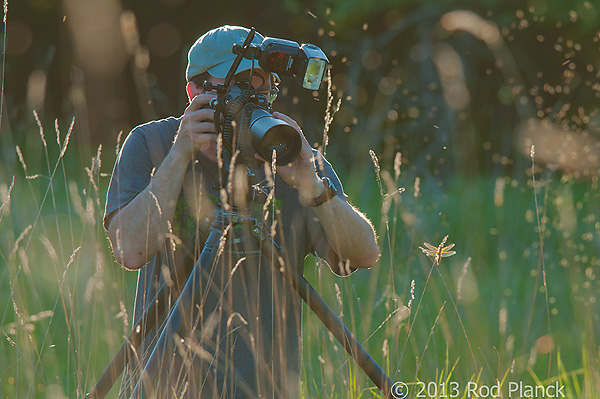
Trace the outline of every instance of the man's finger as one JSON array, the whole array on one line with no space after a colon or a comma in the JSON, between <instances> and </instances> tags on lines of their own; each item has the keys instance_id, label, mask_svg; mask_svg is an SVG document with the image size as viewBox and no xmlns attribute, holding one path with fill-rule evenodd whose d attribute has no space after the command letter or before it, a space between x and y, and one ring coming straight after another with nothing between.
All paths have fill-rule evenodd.
<instances>
[{"instance_id":1,"label":"man's finger","mask_svg":"<svg viewBox=\"0 0 600 399\"><path fill-rule=\"evenodd\" d=\"M199 94L193 98L187 108L187 110L191 111L195 111L200 109L208 104L209 104L210 100L211 100L217 97L216 95L212 94Z\"/></svg>"},{"instance_id":2,"label":"man's finger","mask_svg":"<svg viewBox=\"0 0 600 399\"><path fill-rule=\"evenodd\" d=\"M254 158L262 162L269 162L257 153L255 153L254 156Z\"/></svg>"},{"instance_id":3,"label":"man's finger","mask_svg":"<svg viewBox=\"0 0 600 399\"><path fill-rule=\"evenodd\" d=\"M216 138L217 138L215 129L214 124L212 121L203 121L196 123L194 126L194 133L195 131L197 135L203 135L210 136L211 140L216 142Z\"/></svg>"},{"instance_id":4,"label":"man's finger","mask_svg":"<svg viewBox=\"0 0 600 399\"><path fill-rule=\"evenodd\" d=\"M295 120L288 116L282 113L278 112L274 112L273 115L274 117L282 120L288 123L302 134L302 131L299 125Z\"/></svg>"}]
</instances>

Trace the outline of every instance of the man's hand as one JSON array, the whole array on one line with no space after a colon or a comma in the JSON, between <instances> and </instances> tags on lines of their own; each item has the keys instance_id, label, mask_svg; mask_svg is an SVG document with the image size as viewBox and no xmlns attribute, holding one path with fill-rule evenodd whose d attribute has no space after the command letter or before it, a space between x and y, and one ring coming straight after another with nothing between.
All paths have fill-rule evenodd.
<instances>
[{"instance_id":1,"label":"man's hand","mask_svg":"<svg viewBox=\"0 0 600 399\"><path fill-rule=\"evenodd\" d=\"M188 106L185 111L171 151L181 156L188 162L192 160L199 151L203 151L208 157L216 159L216 142L217 138L213 120L214 116L214 110L207 106L210 100L216 98L215 94L208 93L206 94L200 94L194 97Z\"/></svg>"},{"instance_id":2,"label":"man's hand","mask_svg":"<svg viewBox=\"0 0 600 399\"><path fill-rule=\"evenodd\" d=\"M273 116L286 122L296 129L302 140L302 148L297 158L292 162L287 165L277 167L277 174L289 185L297 189L302 205L309 205L313 200L324 192L325 188L322 182L317 175L315 164L314 154L310 145L305 137L296 121L284 114L274 111ZM256 158L262 161L266 161L256 153Z\"/></svg>"}]
</instances>

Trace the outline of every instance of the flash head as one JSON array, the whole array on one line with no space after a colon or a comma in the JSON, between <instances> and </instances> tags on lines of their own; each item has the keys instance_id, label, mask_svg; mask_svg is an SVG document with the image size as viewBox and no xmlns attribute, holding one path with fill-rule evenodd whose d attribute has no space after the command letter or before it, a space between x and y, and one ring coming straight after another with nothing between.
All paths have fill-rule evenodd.
<instances>
[{"instance_id":1,"label":"flash head","mask_svg":"<svg viewBox=\"0 0 600 399\"><path fill-rule=\"evenodd\" d=\"M283 75L295 76L302 87L309 90L318 90L321 86L329 61L326 55L318 46L311 44L304 44L300 45L296 42L290 40L277 38L266 37L260 45L250 44L247 48L244 56L249 59L257 59L259 65L263 70ZM243 51L243 47L236 43L233 48L233 52L237 54Z\"/></svg>"},{"instance_id":2,"label":"flash head","mask_svg":"<svg viewBox=\"0 0 600 399\"><path fill-rule=\"evenodd\" d=\"M298 75L301 86L310 90L318 90L322 83L327 66L329 62L323 51L317 46L310 44L304 44L300 47L299 56L299 66L302 73Z\"/></svg>"}]
</instances>

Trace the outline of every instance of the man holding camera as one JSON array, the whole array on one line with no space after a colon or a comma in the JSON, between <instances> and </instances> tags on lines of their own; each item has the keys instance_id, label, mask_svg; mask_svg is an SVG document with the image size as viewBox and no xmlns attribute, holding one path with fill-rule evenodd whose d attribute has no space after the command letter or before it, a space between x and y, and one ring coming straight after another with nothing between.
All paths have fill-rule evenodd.
<instances>
[{"instance_id":1,"label":"man holding camera","mask_svg":"<svg viewBox=\"0 0 600 399\"><path fill-rule=\"evenodd\" d=\"M326 260L336 274L347 275L357 268L369 268L377 261L379 252L373 227L365 216L348 203L338 178L328 162L310 146L297 123L288 116L275 112L272 116L292 126L301 138L302 147L297 158L287 165L277 166L273 176L269 162L252 169L256 181L271 193L266 205L249 204L249 211L282 249L275 269L240 225L226 229L227 242L222 243L223 251L210 271L211 276L186 326L179 334L155 381L142 382L159 397L234 397L297 398L300 373L301 323L301 301L277 271L281 266L302 274L305 255L313 253ZM206 235L202 227L218 205L227 207L227 184L221 160L222 144L213 120L215 113L209 103L217 97L213 91L205 91L204 80L216 85L223 83L235 57L231 46L244 42L249 30L240 27L224 26L208 32L197 40L188 54L186 91L190 102L182 117L153 121L133 129L124 143L114 168L108 193L104 221L117 261L129 269L139 269L134 319L155 318L159 327L165 316L143 314L162 285L171 288L173 299L177 296L204 245ZM257 94L269 99L275 93L277 78L248 59L243 59L231 83L244 82L253 86ZM155 331L146 338L129 367L129 376L123 379L123 393L145 378L140 372L155 343ZM252 43L260 45L264 38L257 33ZM254 161L266 161L256 153Z\"/></svg>"}]
</instances>

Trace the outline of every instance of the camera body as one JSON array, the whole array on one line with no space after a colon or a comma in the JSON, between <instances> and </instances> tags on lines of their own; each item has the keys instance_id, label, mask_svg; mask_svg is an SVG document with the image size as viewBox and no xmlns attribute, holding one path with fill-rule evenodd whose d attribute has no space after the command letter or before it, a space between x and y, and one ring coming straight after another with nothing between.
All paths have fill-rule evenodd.
<instances>
[{"instance_id":1,"label":"camera body","mask_svg":"<svg viewBox=\"0 0 600 399\"><path fill-rule=\"evenodd\" d=\"M301 151L302 143L298 131L283 120L273 117L272 112L272 103L266 95L259 93L246 82L239 82L229 87L225 95L212 101L210 105L214 110L216 114L225 114L225 120L223 130L223 139L224 149L231 151L239 150L241 158L247 163L256 161L254 154L256 153L269 162L273 161L273 150L276 154L276 164L285 165L293 161ZM205 81L204 90L209 91L215 86ZM237 127L237 132L232 130L234 120ZM220 125L219 120L215 117L215 126ZM226 150L224 160L229 160ZM233 143L236 143L235 149Z\"/></svg>"},{"instance_id":2,"label":"camera body","mask_svg":"<svg viewBox=\"0 0 600 399\"><path fill-rule=\"evenodd\" d=\"M310 90L319 90L328 64L328 59L319 47L309 44L300 44L286 39L267 38L259 45L251 44L256 29L252 28L242 45L235 44L231 51L237 55L227 75L223 84L215 85L209 82L204 81L204 91L217 90L217 98L209 104L215 109L214 121L216 131L223 134L223 160L227 169L233 153L239 149L242 162L249 164L257 162L253 154L257 153L265 160L272 162L275 154L277 165L286 165L295 160L302 147L302 141L299 133L293 126L282 120L272 116L272 103L276 97L279 74L296 77L301 86ZM261 69L274 77L275 85L268 96L259 92L248 82L239 82L229 85L243 57L257 62ZM221 127L221 115L225 115L225 120Z\"/></svg>"}]
</instances>

